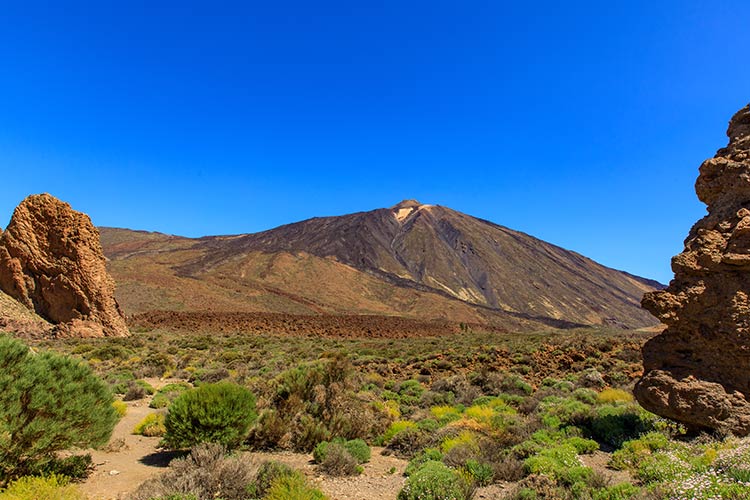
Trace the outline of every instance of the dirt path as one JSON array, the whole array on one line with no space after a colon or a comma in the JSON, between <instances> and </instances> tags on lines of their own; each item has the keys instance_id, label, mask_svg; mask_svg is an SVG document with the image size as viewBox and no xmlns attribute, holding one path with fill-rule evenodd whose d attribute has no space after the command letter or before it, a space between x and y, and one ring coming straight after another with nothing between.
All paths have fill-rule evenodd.
<instances>
[{"instance_id":1,"label":"dirt path","mask_svg":"<svg viewBox=\"0 0 750 500\"><path fill-rule=\"evenodd\" d=\"M627 471L620 471L608 468L607 466L613 454L600 451L595 451L593 454L580 456L581 462L586 466L591 468L596 472L600 474L612 485L633 481L633 479Z\"/></svg>"},{"instance_id":2,"label":"dirt path","mask_svg":"<svg viewBox=\"0 0 750 500\"><path fill-rule=\"evenodd\" d=\"M148 400L128 402L127 413L116 426L110 443L112 451L88 450L92 457L95 468L94 473L81 485L81 489L93 500L110 500L120 498L119 494L131 492L142 482L163 470L168 457L157 454L160 437L145 437L131 434L134 427L148 414L157 411L148 407Z\"/></svg>"},{"instance_id":3,"label":"dirt path","mask_svg":"<svg viewBox=\"0 0 750 500\"><path fill-rule=\"evenodd\" d=\"M118 423L115 428L107 450L86 450L92 457L95 469L89 478L80 485L81 490L92 500L123 500L145 480L164 471L174 454L161 452L158 447L161 437L146 437L132 434L133 428L148 414L159 411L148 407L151 397L142 400L127 402L127 413ZM146 379L152 386L158 389L175 380Z\"/></svg>"}]
</instances>

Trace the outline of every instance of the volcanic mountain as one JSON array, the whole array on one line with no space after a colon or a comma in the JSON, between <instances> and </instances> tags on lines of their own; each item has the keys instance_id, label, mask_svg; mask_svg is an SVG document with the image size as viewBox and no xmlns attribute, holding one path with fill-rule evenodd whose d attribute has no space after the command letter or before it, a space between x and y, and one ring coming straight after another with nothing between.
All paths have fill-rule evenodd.
<instances>
[{"instance_id":1,"label":"volcanic mountain","mask_svg":"<svg viewBox=\"0 0 750 500\"><path fill-rule=\"evenodd\" d=\"M655 325L655 320L639 306L644 293L661 287L656 282L608 268L585 257L514 230L443 207L406 200L392 207L334 217L319 217L252 234L193 239L121 229L100 228L103 248L117 286L117 299L128 315L155 310L233 312L269 312L293 314L367 314L497 325L512 328L546 325L563 326L612 324L631 328Z\"/></svg>"}]
</instances>

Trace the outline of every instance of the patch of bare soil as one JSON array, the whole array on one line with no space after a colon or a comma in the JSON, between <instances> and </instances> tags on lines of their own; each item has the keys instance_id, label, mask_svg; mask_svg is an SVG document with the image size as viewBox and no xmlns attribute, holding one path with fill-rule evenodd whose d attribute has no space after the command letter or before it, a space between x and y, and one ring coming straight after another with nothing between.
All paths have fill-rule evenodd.
<instances>
[{"instance_id":1,"label":"patch of bare soil","mask_svg":"<svg viewBox=\"0 0 750 500\"><path fill-rule=\"evenodd\" d=\"M607 480L609 484L614 485L626 482L632 482L633 479L627 471L620 471L608 468L607 466L613 454L600 451L596 451L592 454L579 456L581 461L585 466L592 468L596 472L602 475Z\"/></svg>"},{"instance_id":2,"label":"patch of bare soil","mask_svg":"<svg viewBox=\"0 0 750 500\"><path fill-rule=\"evenodd\" d=\"M475 500L497 500L507 498L513 490L513 485L516 483L499 483L477 489L473 498Z\"/></svg>"}]
</instances>

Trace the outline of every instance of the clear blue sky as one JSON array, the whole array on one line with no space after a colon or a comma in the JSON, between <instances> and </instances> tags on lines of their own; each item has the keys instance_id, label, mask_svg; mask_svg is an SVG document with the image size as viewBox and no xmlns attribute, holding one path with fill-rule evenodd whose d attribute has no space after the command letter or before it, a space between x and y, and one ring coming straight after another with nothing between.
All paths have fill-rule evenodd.
<instances>
[{"instance_id":1,"label":"clear blue sky","mask_svg":"<svg viewBox=\"0 0 750 500\"><path fill-rule=\"evenodd\" d=\"M314 216L340 214L393 205L405 197L447 206L532 234L615 267L665 282L670 279L669 258L680 250L691 224L706 212L692 190L699 164L727 142L724 133L731 114L750 101L750 1L535 2L383 0L377 1L279 1L227 2L3 2L0 23L0 226L6 226L14 206L30 193L49 192L91 215L95 224L153 230L190 236L253 232Z\"/></svg>"}]
</instances>

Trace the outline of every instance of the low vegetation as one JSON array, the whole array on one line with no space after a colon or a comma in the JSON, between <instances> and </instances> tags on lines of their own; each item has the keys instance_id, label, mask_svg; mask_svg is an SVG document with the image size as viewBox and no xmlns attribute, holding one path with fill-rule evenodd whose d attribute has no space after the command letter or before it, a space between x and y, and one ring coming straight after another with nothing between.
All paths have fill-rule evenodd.
<instances>
[{"instance_id":1,"label":"low vegetation","mask_svg":"<svg viewBox=\"0 0 750 500\"><path fill-rule=\"evenodd\" d=\"M640 372L639 348L646 335L602 330L520 336L467 332L455 338L385 339L350 340L300 337L184 334L150 331L124 339L50 341L42 344L84 361L65 360L76 366L88 365L109 383L111 389L129 399L153 392L151 406L158 407L132 430L139 434L163 437L164 444L175 449L192 449L190 455L174 462L165 475L143 484L134 499L221 498L324 498L300 473L274 461L257 466L244 461L241 450L292 450L311 453L319 473L331 476L358 476L371 458L373 444L409 461L399 499L470 499L476 490L499 482L512 483L512 500L552 499L623 500L750 498L750 440L687 435L681 427L646 412L634 401L630 388ZM66 488L79 471L26 466L24 475L58 479L55 488ZM158 372L173 379L157 392L142 378ZM108 390L102 404L118 417Z\"/></svg>"}]
</instances>

